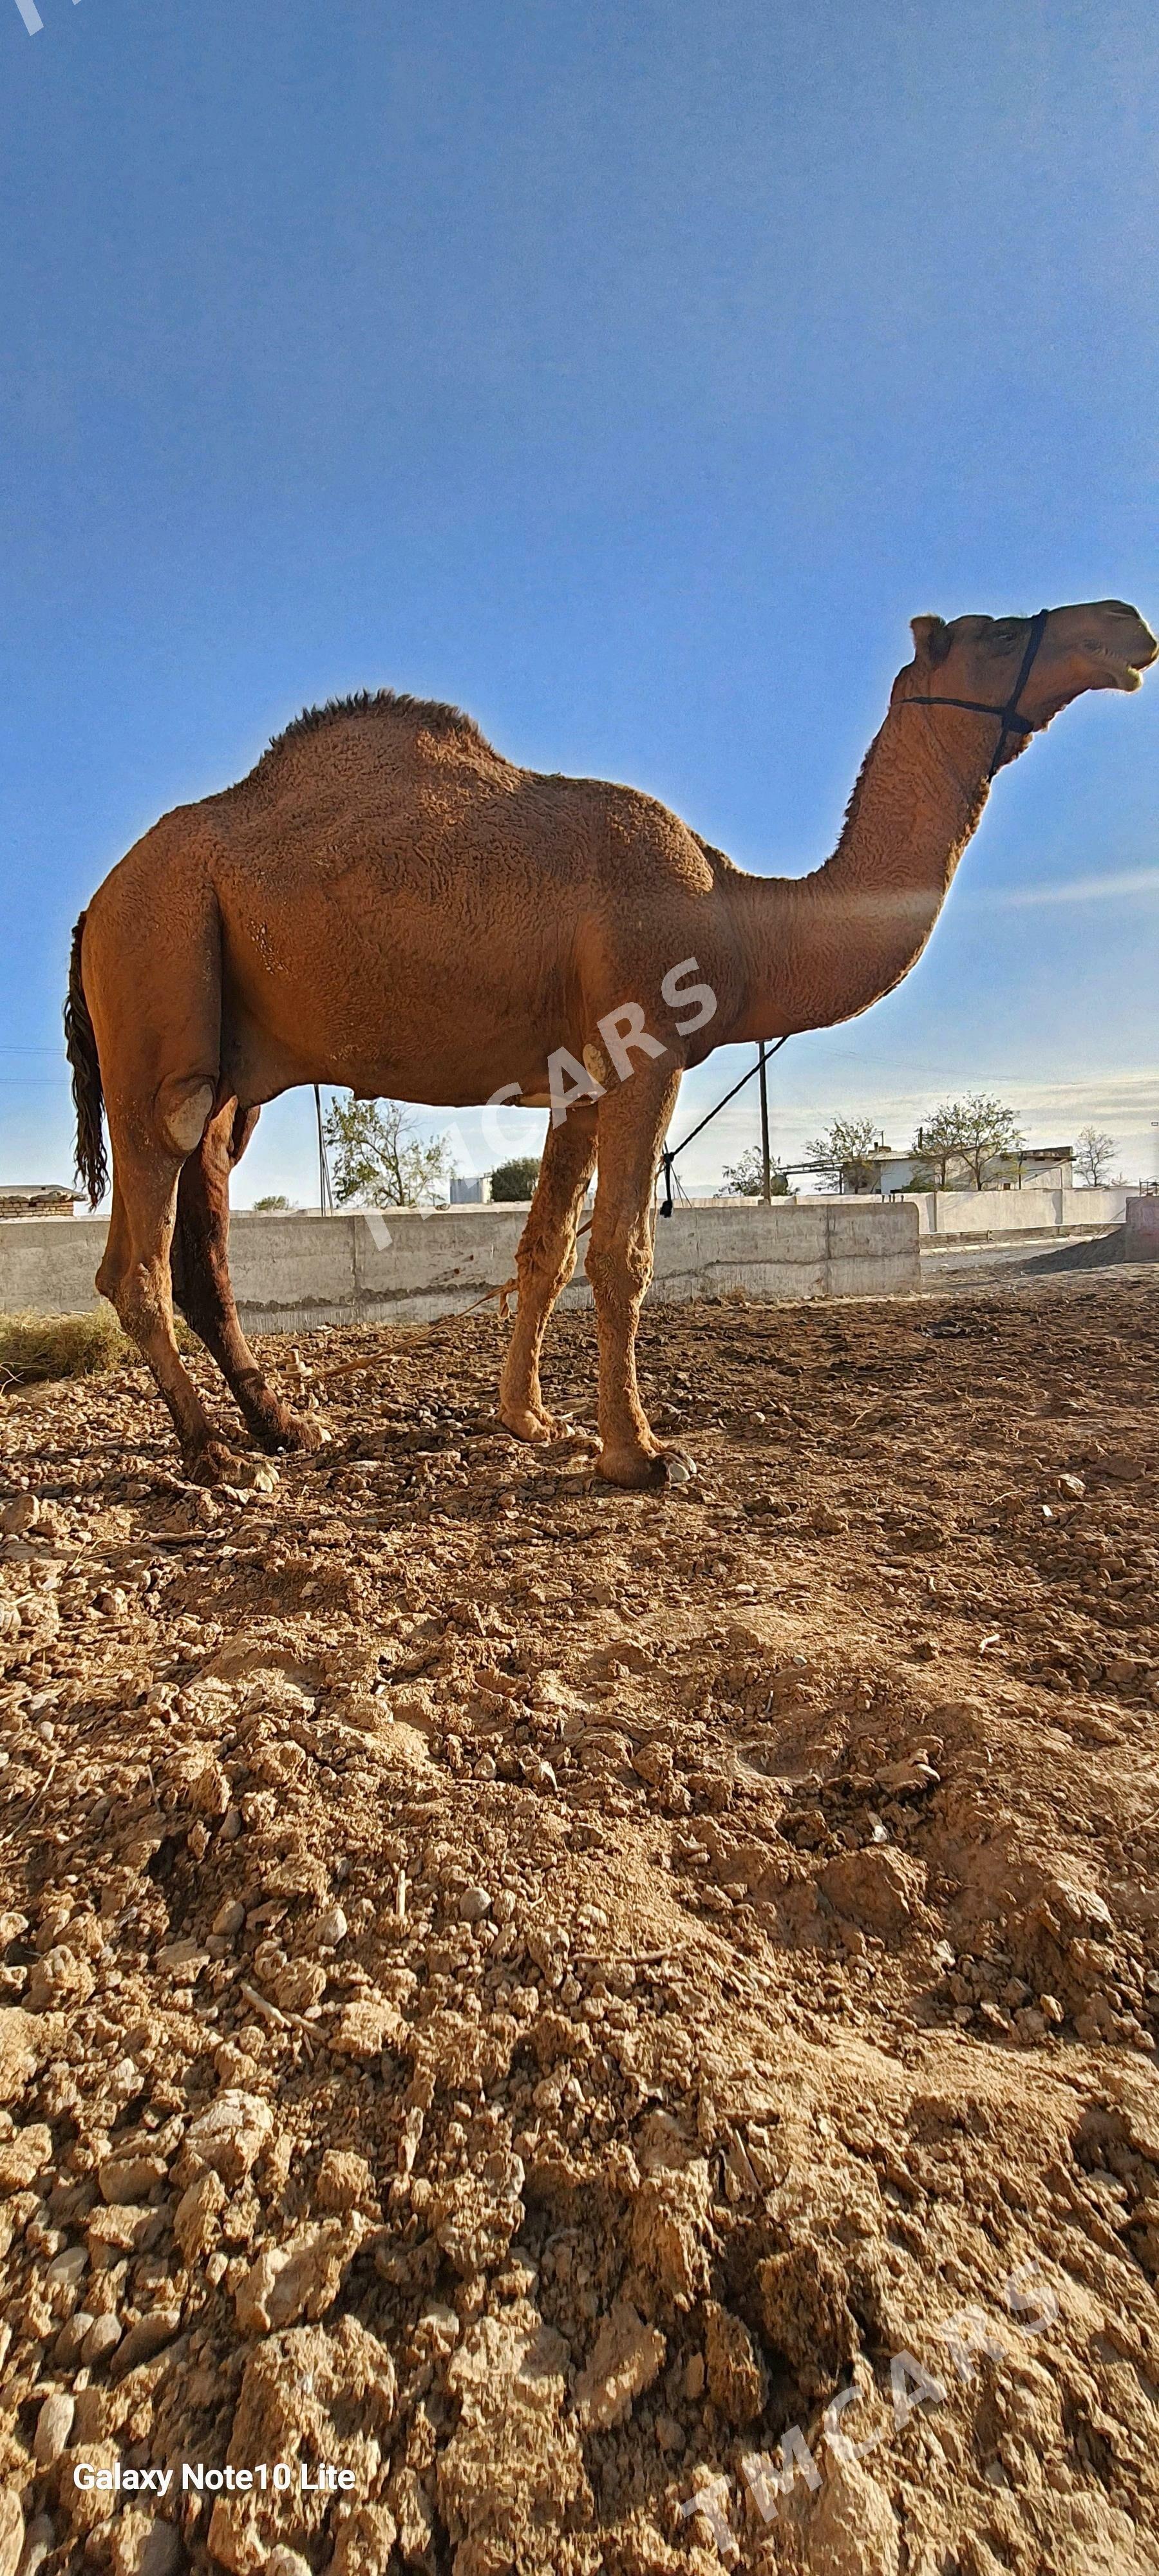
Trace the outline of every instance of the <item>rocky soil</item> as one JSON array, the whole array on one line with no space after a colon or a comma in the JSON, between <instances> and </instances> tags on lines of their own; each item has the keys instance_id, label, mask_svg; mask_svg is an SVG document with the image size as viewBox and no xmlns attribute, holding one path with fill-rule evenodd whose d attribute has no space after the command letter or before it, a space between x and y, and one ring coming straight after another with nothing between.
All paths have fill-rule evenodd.
<instances>
[{"instance_id":1,"label":"rocky soil","mask_svg":"<svg viewBox=\"0 0 1159 2576\"><path fill-rule=\"evenodd\" d=\"M657 1422L692 1447L699 1477L656 1497L594 1486L584 1448L518 1449L495 1426L495 1320L269 1345L272 1370L322 1412L331 1447L212 1496L182 1484L158 1406L137 1374L8 1397L0 1431L0 2576L64 2569L486 2576L712 2576L721 2564L814 2576L1136 2576L1159 2567L1159 1927L1158 1280L1153 1271L832 1307L699 1306L646 1313L642 1370ZM548 1401L590 1413L593 1332L582 1312L558 1322Z\"/></svg>"}]
</instances>

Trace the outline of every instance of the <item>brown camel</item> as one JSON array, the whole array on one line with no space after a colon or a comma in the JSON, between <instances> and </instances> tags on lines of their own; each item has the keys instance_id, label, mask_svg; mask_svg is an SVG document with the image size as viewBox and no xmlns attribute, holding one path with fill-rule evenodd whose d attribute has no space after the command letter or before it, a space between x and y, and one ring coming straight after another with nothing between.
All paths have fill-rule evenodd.
<instances>
[{"instance_id":1,"label":"brown camel","mask_svg":"<svg viewBox=\"0 0 1159 2576\"><path fill-rule=\"evenodd\" d=\"M682 1073L720 1046L828 1025L858 1014L897 984L922 951L998 769L1085 690L1136 688L1159 646L1134 608L1112 600L1022 618L915 619L915 645L857 781L835 855L802 880L748 876L654 800L626 786L527 772L508 762L458 710L384 693L330 705L294 721L238 785L165 816L105 879L76 928L66 1022L78 1115L78 1165L95 1204L106 1182L100 1108L107 1103L113 1162L112 1220L97 1283L148 1361L175 1422L188 1473L208 1482L237 1472L178 1356L173 1297L222 1369L255 1440L266 1449L313 1448L322 1434L281 1402L266 1382L239 1326L227 1264L228 1180L266 1100L315 1080L422 1103L551 1105L552 1120L518 1260L519 1305L501 1382L501 1419L516 1436L542 1441L556 1428L542 1404L538 1366L546 1320L574 1265L579 1213L598 1156L598 1185L587 1262L598 1322L600 1472L625 1487L662 1481L678 1456L654 1438L639 1402L634 1355L638 1313L651 1274L654 1179Z\"/></svg>"}]
</instances>

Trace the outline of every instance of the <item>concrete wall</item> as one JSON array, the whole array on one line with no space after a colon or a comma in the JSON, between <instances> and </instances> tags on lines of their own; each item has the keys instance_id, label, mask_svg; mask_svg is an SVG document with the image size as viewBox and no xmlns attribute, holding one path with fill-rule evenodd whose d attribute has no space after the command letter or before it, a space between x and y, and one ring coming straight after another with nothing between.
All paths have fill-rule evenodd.
<instances>
[{"instance_id":1,"label":"concrete wall","mask_svg":"<svg viewBox=\"0 0 1159 2576\"><path fill-rule=\"evenodd\" d=\"M317 1324L425 1320L459 1310L512 1275L526 1207L488 1206L319 1217L297 1214L239 1215L230 1229L231 1268L244 1324L254 1331L304 1331ZM917 1211L908 1200L867 1205L835 1197L772 1205L695 1203L656 1223L655 1299L694 1298L743 1287L752 1296L779 1300L900 1293L920 1285ZM0 1223L0 1311L77 1312L97 1304L92 1278L104 1247L104 1220ZM570 1304L590 1301L583 1271L564 1295Z\"/></svg>"},{"instance_id":2,"label":"concrete wall","mask_svg":"<svg viewBox=\"0 0 1159 2576\"><path fill-rule=\"evenodd\" d=\"M1127 1198L1126 1187L1070 1189L950 1190L907 1194L907 1199L917 1208L921 1235L941 1238L1002 1236L1011 1234L1094 1231L1123 1223ZM854 1203L862 1207L874 1202L861 1196Z\"/></svg>"},{"instance_id":3,"label":"concrete wall","mask_svg":"<svg viewBox=\"0 0 1159 2576\"><path fill-rule=\"evenodd\" d=\"M1159 1194L1128 1197L1125 1224L1125 1258L1129 1261L1159 1260Z\"/></svg>"}]
</instances>

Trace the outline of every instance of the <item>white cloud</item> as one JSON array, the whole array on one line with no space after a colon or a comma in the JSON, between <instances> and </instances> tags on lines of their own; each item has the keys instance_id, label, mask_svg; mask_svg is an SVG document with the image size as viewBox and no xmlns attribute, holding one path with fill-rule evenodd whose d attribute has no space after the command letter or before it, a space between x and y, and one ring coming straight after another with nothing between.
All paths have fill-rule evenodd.
<instances>
[{"instance_id":1,"label":"white cloud","mask_svg":"<svg viewBox=\"0 0 1159 2576\"><path fill-rule=\"evenodd\" d=\"M960 899L977 908L1004 910L1049 907L1081 903L1154 897L1159 895L1159 868L1144 868L1104 875L1063 880L1055 884L1041 884L1019 889L997 889L987 892L966 888Z\"/></svg>"}]
</instances>

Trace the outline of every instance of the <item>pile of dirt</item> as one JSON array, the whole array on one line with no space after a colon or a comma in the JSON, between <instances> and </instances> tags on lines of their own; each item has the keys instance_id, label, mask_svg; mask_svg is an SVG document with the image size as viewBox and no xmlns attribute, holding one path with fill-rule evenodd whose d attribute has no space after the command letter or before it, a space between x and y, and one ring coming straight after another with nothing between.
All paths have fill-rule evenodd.
<instances>
[{"instance_id":1,"label":"pile of dirt","mask_svg":"<svg viewBox=\"0 0 1159 2576\"><path fill-rule=\"evenodd\" d=\"M820 2576L1136 2576L1159 2567L1159 2319L1157 1387L1159 1280L1119 1277L832 1307L705 1306L645 1310L641 1369L656 1426L691 1445L697 1479L654 1496L594 1485L584 1445L520 1449L496 1425L494 1320L268 1345L272 1373L323 1413L332 1445L211 1495L182 1484L160 1411L140 1374L9 1396L0 1416L0 2571L398 2576L709 2576L723 2564ZM591 1417L591 1319L564 1314L553 1340L547 1400Z\"/></svg>"}]
</instances>

